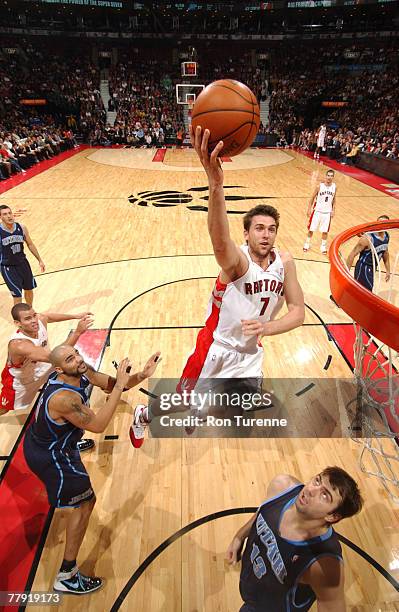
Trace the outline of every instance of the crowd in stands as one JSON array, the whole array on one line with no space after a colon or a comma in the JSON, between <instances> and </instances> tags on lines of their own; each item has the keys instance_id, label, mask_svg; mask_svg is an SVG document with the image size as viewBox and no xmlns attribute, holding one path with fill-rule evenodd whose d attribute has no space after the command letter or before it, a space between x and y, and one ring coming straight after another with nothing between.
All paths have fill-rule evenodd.
<instances>
[{"instance_id":1,"label":"crowd in stands","mask_svg":"<svg viewBox=\"0 0 399 612\"><path fill-rule=\"evenodd\" d=\"M119 51L119 62L107 71L110 99L105 109L100 92L100 68L87 59L92 53L78 48L74 50L57 48L49 55L47 38L40 41L19 40L15 53L8 56L0 55L0 179L12 172L21 172L33 164L77 143L73 135L79 133L83 141L93 145L114 145L149 147L173 143L182 144L185 137L183 106L176 104L175 84L181 82L180 63L173 64L170 58L140 55L134 56L128 51ZM275 133L280 146L298 146L311 151L316 147L316 128L324 121L329 127L327 137L327 151L330 156L350 164L360 150L394 159L398 158L399 129L397 111L399 100L399 81L397 48L388 41L384 43L316 45L303 42L287 48L276 47L265 61L255 66L251 50L222 55L206 44L197 57L200 77L196 82L206 83L220 78L232 78L244 82L253 90L259 101L270 101L270 113L267 127L260 124L260 134ZM20 99L33 97L47 99L45 109L20 106ZM324 99L343 103L337 108L320 106ZM107 110L116 112L115 124L107 122ZM310 115L314 128L304 128Z\"/></svg>"},{"instance_id":2,"label":"crowd in stands","mask_svg":"<svg viewBox=\"0 0 399 612\"><path fill-rule=\"evenodd\" d=\"M68 129L63 130L38 126L30 128L21 126L17 126L10 132L0 132L0 180L4 180L8 178L13 174L24 173L28 169L43 160L50 159L64 151L78 146L72 131Z\"/></svg>"},{"instance_id":3,"label":"crowd in stands","mask_svg":"<svg viewBox=\"0 0 399 612\"><path fill-rule=\"evenodd\" d=\"M280 144L296 145L309 150L315 150L317 128L324 121L330 126L328 133L330 155L351 164L357 152L362 150L394 159L398 159L399 125L397 111L399 100L398 56L396 47L379 43L373 46L353 47L346 45L322 48L296 47L296 54L280 54L272 64L270 118L269 130L278 134ZM306 115L316 102L317 112L313 114L313 129L303 129ZM321 107L322 101L342 102L342 107ZM355 150L355 154L346 155Z\"/></svg>"},{"instance_id":4,"label":"crowd in stands","mask_svg":"<svg viewBox=\"0 0 399 612\"><path fill-rule=\"evenodd\" d=\"M104 131L108 141L117 144L126 144L130 146L161 146L172 137L183 141L185 132L183 110L176 102L175 84L181 81L180 67L171 67L170 63L163 61L150 60L145 63L138 61L134 62L124 57L109 73L109 89L111 97L108 106L108 110L117 112L114 126L106 125Z\"/></svg>"}]
</instances>

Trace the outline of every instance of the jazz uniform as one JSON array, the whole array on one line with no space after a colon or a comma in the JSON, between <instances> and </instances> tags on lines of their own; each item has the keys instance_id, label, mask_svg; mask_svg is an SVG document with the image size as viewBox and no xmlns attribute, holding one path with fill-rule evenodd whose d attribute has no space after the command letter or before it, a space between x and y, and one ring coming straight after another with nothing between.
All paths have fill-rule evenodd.
<instances>
[{"instance_id":1,"label":"jazz uniform","mask_svg":"<svg viewBox=\"0 0 399 612\"><path fill-rule=\"evenodd\" d=\"M249 337L242 333L241 320L246 319L258 319L263 323L269 320L283 292L284 276L284 265L278 252L274 247L271 251L272 262L265 271L251 259L248 246L244 245L240 247L248 259L249 266L247 272L240 278L226 285L217 279L209 301L206 322L197 337L196 347L188 359L182 375L178 389L192 390L197 387L197 381L201 378L262 378L263 348L255 336Z\"/></svg>"},{"instance_id":2,"label":"jazz uniform","mask_svg":"<svg viewBox=\"0 0 399 612\"><path fill-rule=\"evenodd\" d=\"M2 388L0 398L0 408L8 410L15 410L28 408L41 387L47 380L52 368L51 364L44 362L34 362L27 360L19 364L13 364L8 356L6 364L2 372L1 377ZM39 320L38 338L33 338L24 334L21 330L17 330L11 337L9 341L16 340L28 340L38 347L48 347L48 335L47 330L43 322Z\"/></svg>"},{"instance_id":3,"label":"jazz uniform","mask_svg":"<svg viewBox=\"0 0 399 612\"><path fill-rule=\"evenodd\" d=\"M256 518L251 528L243 555L240 579L240 592L244 602L240 612L291 612L296 611L307 612L317 598L309 585L299 583L301 576L318 558L329 556L342 560L342 551L337 535L331 526L325 533L309 540L293 541L282 537L278 531L283 515L295 502L304 485L298 484L263 503L258 510Z\"/></svg>"},{"instance_id":4,"label":"jazz uniform","mask_svg":"<svg viewBox=\"0 0 399 612\"><path fill-rule=\"evenodd\" d=\"M322 182L319 187L319 189L308 223L308 231L313 232L319 229L320 232L325 233L329 232L331 221L331 215L333 207L333 203L336 191L336 184L332 182L330 186Z\"/></svg>"},{"instance_id":5,"label":"jazz uniform","mask_svg":"<svg viewBox=\"0 0 399 612\"><path fill-rule=\"evenodd\" d=\"M368 290L372 291L374 282L374 268L377 268L377 262L375 259L377 255L378 261L382 259L384 252L388 251L389 240L389 236L388 232L384 232L383 238L379 237L378 233L370 233L366 233L371 242L373 248L364 249L360 254L357 262L355 266L354 276L357 281ZM374 266L373 263L373 258L374 260Z\"/></svg>"},{"instance_id":6,"label":"jazz uniform","mask_svg":"<svg viewBox=\"0 0 399 612\"><path fill-rule=\"evenodd\" d=\"M49 414L48 405L51 398L59 392L68 390L80 396L85 404L89 406L89 381L85 376L81 376L79 388L58 380L55 372L50 378L38 401L34 419L27 431L24 438L24 453L26 461L29 467L45 485L50 506L56 507L78 507L83 501L87 501L93 498L94 494L88 474L80 458L80 453L76 446L83 436L84 431L68 421L60 422L53 420Z\"/></svg>"},{"instance_id":7,"label":"jazz uniform","mask_svg":"<svg viewBox=\"0 0 399 612\"><path fill-rule=\"evenodd\" d=\"M24 244L25 238L22 226L18 223L14 223L12 231L0 224L0 270L6 284L11 294L15 298L22 298L22 290L32 290L37 286L28 260L24 252Z\"/></svg>"}]
</instances>

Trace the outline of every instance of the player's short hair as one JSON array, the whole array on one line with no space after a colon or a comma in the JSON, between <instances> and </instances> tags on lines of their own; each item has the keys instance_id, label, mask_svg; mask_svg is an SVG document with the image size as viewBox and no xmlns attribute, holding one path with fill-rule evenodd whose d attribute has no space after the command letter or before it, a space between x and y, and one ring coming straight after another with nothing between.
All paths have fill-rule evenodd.
<instances>
[{"instance_id":1,"label":"player's short hair","mask_svg":"<svg viewBox=\"0 0 399 612\"><path fill-rule=\"evenodd\" d=\"M341 497L341 501L333 513L339 514L341 518L347 518L359 513L363 505L363 500L357 483L346 471L339 467L335 466L325 468L321 474L327 477L332 488L337 489Z\"/></svg>"},{"instance_id":2,"label":"player's short hair","mask_svg":"<svg viewBox=\"0 0 399 612\"><path fill-rule=\"evenodd\" d=\"M272 206L268 205L258 205L251 209L244 215L243 220L244 230L248 231L251 225L253 217L259 215L268 216L272 217L275 221L277 230L279 226L280 215L276 208Z\"/></svg>"},{"instance_id":3,"label":"player's short hair","mask_svg":"<svg viewBox=\"0 0 399 612\"><path fill-rule=\"evenodd\" d=\"M18 303L13 306L11 310L11 314L13 318L14 321L21 321L20 316L21 312L23 312L28 311L32 309L32 306L26 303Z\"/></svg>"},{"instance_id":4,"label":"player's short hair","mask_svg":"<svg viewBox=\"0 0 399 612\"><path fill-rule=\"evenodd\" d=\"M380 215L377 219L377 220L381 220L385 219L386 220L390 220L390 217L388 215L384 214Z\"/></svg>"},{"instance_id":5,"label":"player's short hair","mask_svg":"<svg viewBox=\"0 0 399 612\"><path fill-rule=\"evenodd\" d=\"M4 210L8 209L11 210L11 208L7 205L0 205L0 213L1 215L1 211Z\"/></svg>"},{"instance_id":6,"label":"player's short hair","mask_svg":"<svg viewBox=\"0 0 399 612\"><path fill-rule=\"evenodd\" d=\"M333 169L329 169L326 171L326 175L331 173L331 174L335 175L335 171Z\"/></svg>"}]
</instances>

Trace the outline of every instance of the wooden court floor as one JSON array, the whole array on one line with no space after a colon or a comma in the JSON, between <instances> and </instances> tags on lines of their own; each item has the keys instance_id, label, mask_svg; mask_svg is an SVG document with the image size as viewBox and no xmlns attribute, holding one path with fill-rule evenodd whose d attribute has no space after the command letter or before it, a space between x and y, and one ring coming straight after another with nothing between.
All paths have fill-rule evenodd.
<instances>
[{"instance_id":1,"label":"wooden court floor","mask_svg":"<svg viewBox=\"0 0 399 612\"><path fill-rule=\"evenodd\" d=\"M107 329L116 314L110 345L103 355L101 371L113 372L112 361L129 356L138 368L154 350L161 350L163 357L157 373L159 377L178 378L204 319L209 294L218 271L207 232L206 207L206 178L191 150L168 150L163 162L152 162L155 150L101 150L87 149L0 196L0 203L8 203L27 227L46 265L46 273L38 274L34 305L37 311L79 312L86 309L94 312L96 329ZM83 599L64 597L63 610L110 610L134 572L160 544L193 521L228 509L255 507L264 500L268 482L277 473L288 472L305 481L328 464L342 466L359 480L366 502L362 514L339 524L337 530L362 548L399 580L399 508L392 503L377 480L361 473L358 464L358 446L347 435L346 414L338 422L317 389L305 399L299 414L309 431L306 438L228 439L148 439L140 450L134 450L127 437L133 406L146 400L137 388L124 395L117 414L104 434L96 435L96 449L84 457L98 500L79 557L82 569L107 578L103 591ZM308 199L318 181L322 180L327 167L292 151L251 150L224 164L227 201L232 238L242 242L241 213L259 203L273 204L282 214L276 246L293 253L307 306L304 327L265 342L264 373L272 379L298 378L300 385L316 379L351 379L351 370L335 343L329 341L324 324L349 324L349 318L329 300L329 260L319 252L320 236L315 236L310 253L303 254ZM235 531L250 517L247 513L211 519L179 536L148 565L121 602L120 610L151 612L238 612L241 601L238 590L239 567L229 568L223 562L224 551ZM376 219L380 213L398 217L396 199L338 172L337 212L332 224L331 238L349 226ZM345 546L348 609L355 612L399 610L398 593L369 563ZM64 538L62 510L55 513L32 588L35 592L49 590L62 557ZM26 418L26 414L1 416L0 456L8 456ZM13 328L10 318L11 299L3 283L0 287L0 316L3 328L0 359L5 360L7 339ZM70 322L49 326L49 338L53 347L67 335ZM391 253L398 252L399 241L392 231ZM92 406L104 401L101 392L93 392ZM118 435L118 440L104 440L107 435ZM39 272L34 259L30 257L34 271Z\"/></svg>"}]
</instances>

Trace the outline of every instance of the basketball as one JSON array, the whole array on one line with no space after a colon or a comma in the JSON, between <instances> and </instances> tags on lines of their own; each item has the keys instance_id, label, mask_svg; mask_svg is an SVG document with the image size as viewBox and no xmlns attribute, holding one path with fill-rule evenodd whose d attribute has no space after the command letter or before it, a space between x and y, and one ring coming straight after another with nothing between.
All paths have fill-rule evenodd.
<instances>
[{"instance_id":1,"label":"basketball","mask_svg":"<svg viewBox=\"0 0 399 612\"><path fill-rule=\"evenodd\" d=\"M195 102L192 112L192 125L194 132L197 126L201 126L202 130L208 129L210 133L209 146L210 152L221 139L225 143L219 156L235 156L241 153L251 145L258 131L260 122L260 113L258 103L254 94L248 87L239 81L231 80L219 80L211 83L201 92Z\"/></svg>"}]
</instances>

